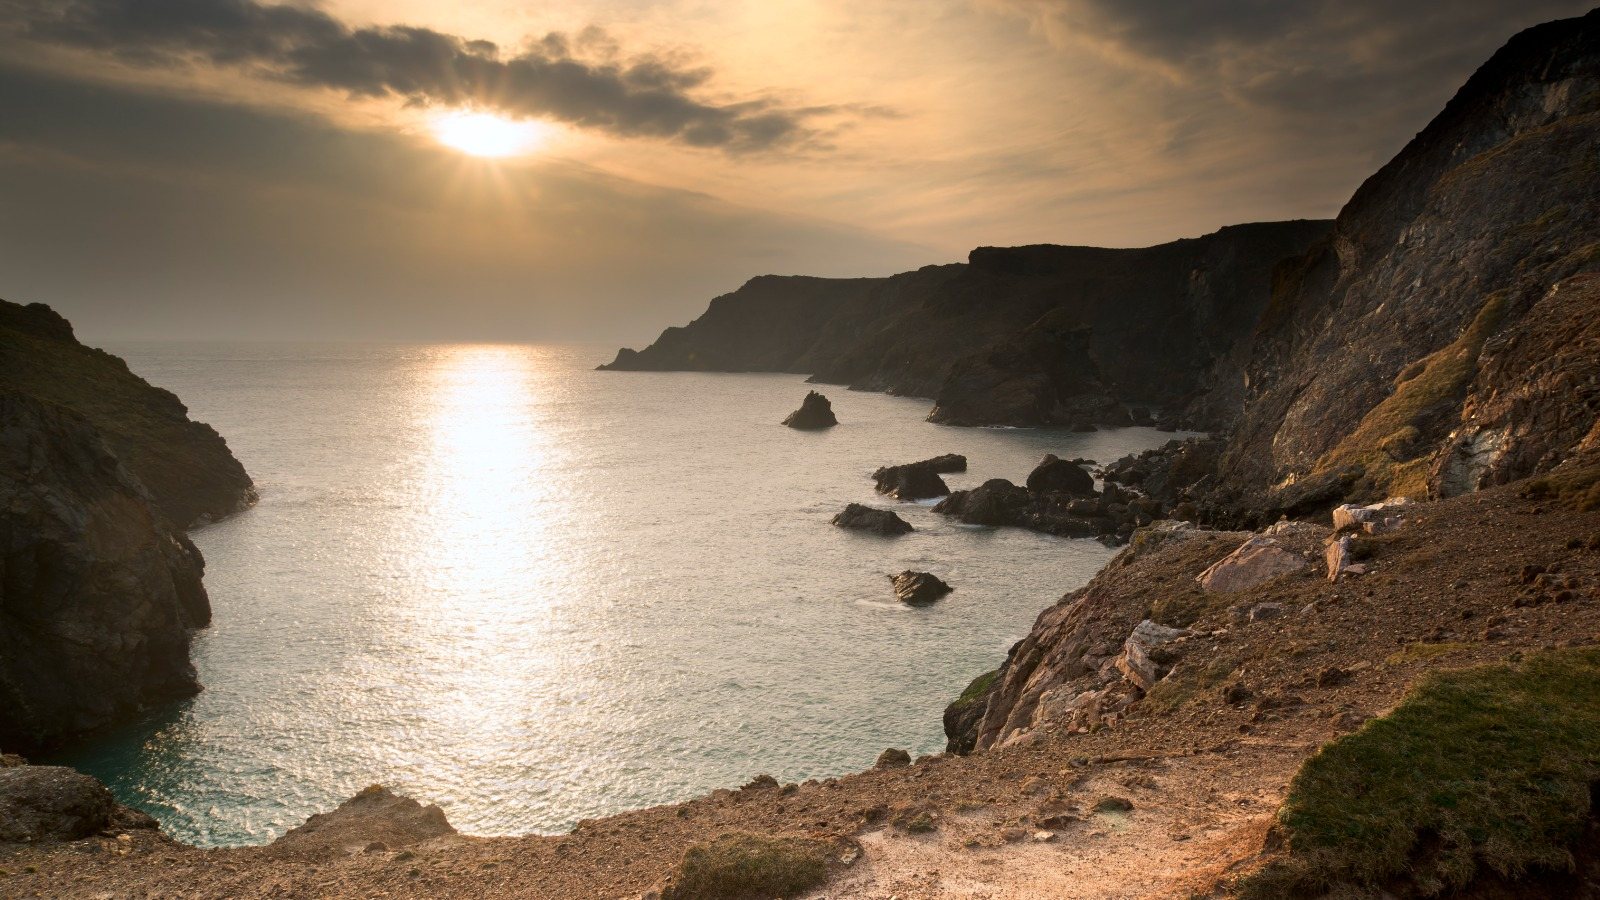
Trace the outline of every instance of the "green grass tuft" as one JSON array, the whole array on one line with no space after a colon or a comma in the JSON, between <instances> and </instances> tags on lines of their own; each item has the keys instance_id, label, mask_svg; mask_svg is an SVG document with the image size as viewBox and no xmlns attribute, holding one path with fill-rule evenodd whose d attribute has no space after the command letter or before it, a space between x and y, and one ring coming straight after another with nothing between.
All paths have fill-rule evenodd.
<instances>
[{"instance_id":1,"label":"green grass tuft","mask_svg":"<svg viewBox=\"0 0 1600 900\"><path fill-rule=\"evenodd\" d=\"M743 898L762 898L790 897L821 885L829 876L830 846L821 841L795 837L771 837L745 833L728 833L709 842L693 845L687 850L671 883L662 895L664 900L739 900Z\"/></svg>"},{"instance_id":2,"label":"green grass tuft","mask_svg":"<svg viewBox=\"0 0 1600 900\"><path fill-rule=\"evenodd\" d=\"M1437 674L1422 681L1392 713L1326 746L1297 773L1278 817L1285 855L1237 884L1241 895L1252 900L1314 895L1338 887L1398 889L1403 878L1407 892L1433 897L1465 886L1488 871L1513 880L1534 871L1567 871L1573 863L1569 849L1591 813L1591 786L1600 780L1600 649L1584 648L1535 654L1519 666L1489 666Z\"/></svg>"}]
</instances>

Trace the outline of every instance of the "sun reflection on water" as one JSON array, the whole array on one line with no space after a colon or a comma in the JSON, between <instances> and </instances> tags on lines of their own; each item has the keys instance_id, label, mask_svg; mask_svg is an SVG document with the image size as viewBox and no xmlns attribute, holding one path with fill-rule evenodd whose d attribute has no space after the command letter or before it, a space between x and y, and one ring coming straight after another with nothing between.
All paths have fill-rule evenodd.
<instances>
[{"instance_id":1,"label":"sun reflection on water","mask_svg":"<svg viewBox=\"0 0 1600 900\"><path fill-rule=\"evenodd\" d=\"M549 552L548 532L560 512L546 471L556 453L541 423L550 401L534 348L469 344L441 349L421 382L418 410L425 445L411 519L414 535L411 575L425 590L406 592L404 617L417 670L407 692L422 730L454 736L451 743L494 753L537 712L534 696L559 660L534 650L547 642L553 596L560 594L561 561Z\"/></svg>"}]
</instances>

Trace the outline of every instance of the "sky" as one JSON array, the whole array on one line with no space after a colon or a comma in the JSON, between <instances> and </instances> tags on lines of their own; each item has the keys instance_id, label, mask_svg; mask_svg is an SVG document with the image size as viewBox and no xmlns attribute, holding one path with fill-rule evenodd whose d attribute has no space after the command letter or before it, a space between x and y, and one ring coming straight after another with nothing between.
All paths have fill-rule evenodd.
<instances>
[{"instance_id":1,"label":"sky","mask_svg":"<svg viewBox=\"0 0 1600 900\"><path fill-rule=\"evenodd\" d=\"M1402 147L1496 48L1522 27L1587 11L1588 2L1473 0L1398 4L1388 0L626 0L444 2L440 0L0 0L0 298L54 305L89 339L576 340L642 344L756 274L875 276L962 259L973 246L1037 243L1146 246L1246 221L1333 216L1362 180Z\"/></svg>"}]
</instances>

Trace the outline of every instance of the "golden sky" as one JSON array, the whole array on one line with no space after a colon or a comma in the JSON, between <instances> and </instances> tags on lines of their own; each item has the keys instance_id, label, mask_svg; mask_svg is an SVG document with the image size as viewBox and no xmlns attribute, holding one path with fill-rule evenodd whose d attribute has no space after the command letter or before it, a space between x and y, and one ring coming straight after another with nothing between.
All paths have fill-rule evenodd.
<instances>
[{"instance_id":1,"label":"golden sky","mask_svg":"<svg viewBox=\"0 0 1600 900\"><path fill-rule=\"evenodd\" d=\"M1474 68L1520 27L1586 10L1585 2L1482 0L1449 3L1099 0L751 0L598 0L538 3L345 0L282 4L255 0L0 0L0 297L55 304L91 336L605 340L639 343L755 274L879 275L962 258L972 246L1052 242L1138 247L1245 221L1332 216L1357 185L1428 121ZM516 151L491 159L449 145Z\"/></svg>"}]
</instances>

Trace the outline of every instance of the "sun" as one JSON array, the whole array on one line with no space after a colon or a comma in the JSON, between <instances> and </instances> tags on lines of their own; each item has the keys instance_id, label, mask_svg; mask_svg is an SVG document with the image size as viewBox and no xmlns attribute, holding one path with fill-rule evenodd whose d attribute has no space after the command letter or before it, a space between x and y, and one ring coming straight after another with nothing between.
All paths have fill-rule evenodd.
<instances>
[{"instance_id":1,"label":"sun","mask_svg":"<svg viewBox=\"0 0 1600 900\"><path fill-rule=\"evenodd\" d=\"M541 123L532 121L517 121L486 113L459 111L436 116L430 123L434 136L443 144L470 155L489 158L508 157L530 152L538 147L547 135L548 128Z\"/></svg>"}]
</instances>

